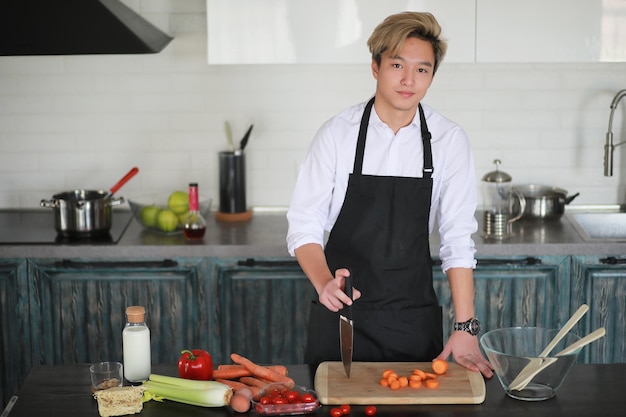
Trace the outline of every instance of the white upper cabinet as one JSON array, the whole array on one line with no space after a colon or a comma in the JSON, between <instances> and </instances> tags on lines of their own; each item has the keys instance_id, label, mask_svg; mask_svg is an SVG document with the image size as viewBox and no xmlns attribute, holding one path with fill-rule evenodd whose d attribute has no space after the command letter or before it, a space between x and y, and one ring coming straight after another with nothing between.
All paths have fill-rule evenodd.
<instances>
[{"instance_id":1,"label":"white upper cabinet","mask_svg":"<svg viewBox=\"0 0 626 417\"><path fill-rule=\"evenodd\" d=\"M539 62L548 63L571 62L626 62L626 0L476 0L477 7L476 20L476 62Z\"/></svg>"},{"instance_id":2,"label":"white upper cabinet","mask_svg":"<svg viewBox=\"0 0 626 417\"><path fill-rule=\"evenodd\" d=\"M235 64L288 63L322 64L335 63L368 63L372 60L367 45L367 40L374 28L388 15L408 10L432 12L443 27L443 36L450 42L445 62L474 62L475 0L207 0L208 50L208 64Z\"/></svg>"},{"instance_id":3,"label":"white upper cabinet","mask_svg":"<svg viewBox=\"0 0 626 417\"><path fill-rule=\"evenodd\" d=\"M292 63L317 64L342 63L368 63L371 59L366 42L373 29L388 15L407 10L432 12L442 25L443 35L450 43L445 62L460 63L541 62L548 63L571 62L626 62L626 0L207 0L208 50L208 64L231 64Z\"/></svg>"}]
</instances>

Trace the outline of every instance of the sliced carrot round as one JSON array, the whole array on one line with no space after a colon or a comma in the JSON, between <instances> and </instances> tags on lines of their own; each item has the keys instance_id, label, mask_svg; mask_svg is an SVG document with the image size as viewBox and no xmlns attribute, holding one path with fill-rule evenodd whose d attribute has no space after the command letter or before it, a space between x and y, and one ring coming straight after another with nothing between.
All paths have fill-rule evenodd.
<instances>
[{"instance_id":1,"label":"sliced carrot round","mask_svg":"<svg viewBox=\"0 0 626 417\"><path fill-rule=\"evenodd\" d=\"M420 388L422 387L422 383L421 379L417 379L419 380L409 380L409 387L412 388L416 388L414 389Z\"/></svg>"},{"instance_id":2,"label":"sliced carrot round","mask_svg":"<svg viewBox=\"0 0 626 417\"><path fill-rule=\"evenodd\" d=\"M448 366L448 362L443 359L435 359L432 363L432 368L434 373L440 375L441 375L447 372Z\"/></svg>"},{"instance_id":3,"label":"sliced carrot round","mask_svg":"<svg viewBox=\"0 0 626 417\"><path fill-rule=\"evenodd\" d=\"M439 384L439 381L435 379L427 379L425 382L425 386L430 389L433 389L438 388Z\"/></svg>"},{"instance_id":4,"label":"sliced carrot round","mask_svg":"<svg viewBox=\"0 0 626 417\"><path fill-rule=\"evenodd\" d=\"M427 378L425 372L419 369L415 369L413 372L414 375L417 375L423 380Z\"/></svg>"}]
</instances>

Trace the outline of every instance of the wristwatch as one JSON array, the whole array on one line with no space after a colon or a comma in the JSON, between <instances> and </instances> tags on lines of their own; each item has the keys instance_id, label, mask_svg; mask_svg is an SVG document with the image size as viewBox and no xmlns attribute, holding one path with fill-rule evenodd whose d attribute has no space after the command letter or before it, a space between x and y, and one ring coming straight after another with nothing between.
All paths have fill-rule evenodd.
<instances>
[{"instance_id":1,"label":"wristwatch","mask_svg":"<svg viewBox=\"0 0 626 417\"><path fill-rule=\"evenodd\" d=\"M480 332L481 328L480 321L476 318L470 318L469 320L462 322L454 322L454 331L465 331L469 333L474 336Z\"/></svg>"}]
</instances>

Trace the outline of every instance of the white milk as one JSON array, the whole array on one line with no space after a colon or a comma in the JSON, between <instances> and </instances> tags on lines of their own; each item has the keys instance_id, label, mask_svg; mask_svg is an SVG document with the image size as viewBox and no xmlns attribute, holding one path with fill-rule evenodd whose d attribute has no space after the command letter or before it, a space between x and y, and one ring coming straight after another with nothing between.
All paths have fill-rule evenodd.
<instances>
[{"instance_id":1,"label":"white milk","mask_svg":"<svg viewBox=\"0 0 626 417\"><path fill-rule=\"evenodd\" d=\"M131 326L125 328L123 332L123 349L124 375L125 379L131 382L139 382L148 379L151 372L150 337L150 330L144 326Z\"/></svg>"},{"instance_id":2,"label":"white milk","mask_svg":"<svg viewBox=\"0 0 626 417\"><path fill-rule=\"evenodd\" d=\"M122 333L123 351L123 358L124 378L130 382L140 382L148 379L151 372L150 330L145 323L145 308L138 306L132 306L127 308L127 323Z\"/></svg>"}]
</instances>

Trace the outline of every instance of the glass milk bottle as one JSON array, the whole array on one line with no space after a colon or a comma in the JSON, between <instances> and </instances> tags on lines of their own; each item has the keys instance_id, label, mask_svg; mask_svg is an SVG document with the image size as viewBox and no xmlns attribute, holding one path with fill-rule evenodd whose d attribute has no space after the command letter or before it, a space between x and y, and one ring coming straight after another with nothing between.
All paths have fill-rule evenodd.
<instances>
[{"instance_id":1,"label":"glass milk bottle","mask_svg":"<svg viewBox=\"0 0 626 417\"><path fill-rule=\"evenodd\" d=\"M132 382L140 382L148 379L151 371L150 331L145 322L145 308L141 306L130 306L126 308L127 322L122 332L123 346L123 360L124 376L127 381Z\"/></svg>"}]
</instances>

